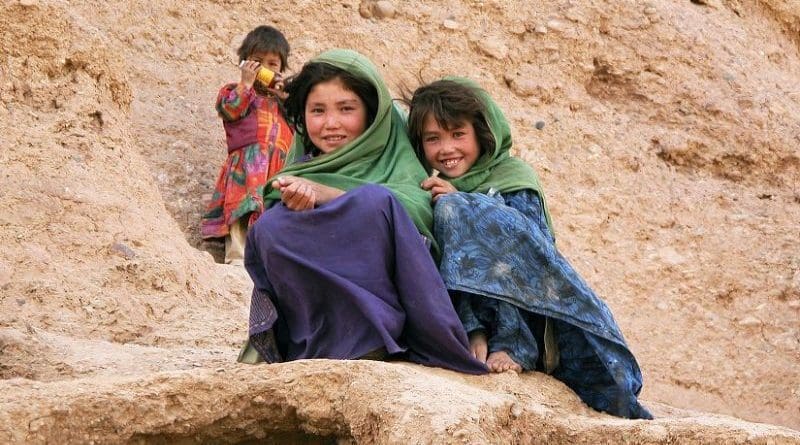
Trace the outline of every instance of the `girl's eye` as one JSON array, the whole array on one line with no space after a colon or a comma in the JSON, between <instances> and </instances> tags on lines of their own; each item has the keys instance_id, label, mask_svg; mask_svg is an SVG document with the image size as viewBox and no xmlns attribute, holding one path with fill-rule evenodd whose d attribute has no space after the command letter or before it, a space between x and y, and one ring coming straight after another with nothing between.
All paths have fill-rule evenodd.
<instances>
[{"instance_id":1,"label":"girl's eye","mask_svg":"<svg viewBox=\"0 0 800 445\"><path fill-rule=\"evenodd\" d=\"M434 136L428 136L423 139L423 142L429 143L434 142L438 140L438 137Z\"/></svg>"},{"instance_id":2,"label":"girl's eye","mask_svg":"<svg viewBox=\"0 0 800 445\"><path fill-rule=\"evenodd\" d=\"M454 137L457 138L463 137L466 134L462 131L458 131L453 133Z\"/></svg>"},{"instance_id":3,"label":"girl's eye","mask_svg":"<svg viewBox=\"0 0 800 445\"><path fill-rule=\"evenodd\" d=\"M324 112L324 110L320 107L314 107L309 110L310 113L315 114L320 114Z\"/></svg>"}]
</instances>

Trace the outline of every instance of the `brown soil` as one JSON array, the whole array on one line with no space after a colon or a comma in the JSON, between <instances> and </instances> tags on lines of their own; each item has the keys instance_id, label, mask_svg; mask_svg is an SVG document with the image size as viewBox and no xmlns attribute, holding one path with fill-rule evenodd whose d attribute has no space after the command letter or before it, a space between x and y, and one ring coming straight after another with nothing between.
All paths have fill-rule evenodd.
<instances>
[{"instance_id":1,"label":"brown soil","mask_svg":"<svg viewBox=\"0 0 800 445\"><path fill-rule=\"evenodd\" d=\"M355 1L316 1L82 2L7 0L0 7L0 395L0 443L419 443L800 443L800 74L800 4L776 0L715 0L668 2L446 0L393 2L394 12ZM291 69L326 48L353 47L373 59L394 91L448 74L471 75L492 93L512 121L519 154L539 170L549 198L561 249L611 307L645 373L643 400L659 418L655 422L627 421L593 412L560 383L542 374L471 377L405 363L309 361L252 367L234 364L238 346L245 337L250 281L242 269L215 263L221 245L203 243L197 234L203 194L210 192L224 156L223 132L212 106L218 85L236 78L235 50L246 31L263 22L281 27L292 43Z\"/></svg>"}]
</instances>

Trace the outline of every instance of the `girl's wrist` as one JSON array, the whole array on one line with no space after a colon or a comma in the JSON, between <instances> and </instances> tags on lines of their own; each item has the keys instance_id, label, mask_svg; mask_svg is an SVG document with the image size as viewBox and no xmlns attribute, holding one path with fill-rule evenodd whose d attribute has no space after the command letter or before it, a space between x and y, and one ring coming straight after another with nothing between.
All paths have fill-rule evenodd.
<instances>
[{"instance_id":1,"label":"girl's wrist","mask_svg":"<svg viewBox=\"0 0 800 445\"><path fill-rule=\"evenodd\" d=\"M329 202L338 197L344 194L344 191L331 187L322 185L318 185L317 190L317 204L323 204Z\"/></svg>"},{"instance_id":2,"label":"girl's wrist","mask_svg":"<svg viewBox=\"0 0 800 445\"><path fill-rule=\"evenodd\" d=\"M253 83L251 82L249 83L244 81L240 81L238 84L242 91L245 92L246 92L252 89L253 87Z\"/></svg>"}]
</instances>

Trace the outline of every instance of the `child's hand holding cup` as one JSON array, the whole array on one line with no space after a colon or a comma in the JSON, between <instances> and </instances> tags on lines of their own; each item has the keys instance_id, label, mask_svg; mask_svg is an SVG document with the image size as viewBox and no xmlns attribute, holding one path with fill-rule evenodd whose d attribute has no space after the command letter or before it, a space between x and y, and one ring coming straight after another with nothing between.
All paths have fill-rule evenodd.
<instances>
[{"instance_id":1,"label":"child's hand holding cup","mask_svg":"<svg viewBox=\"0 0 800 445\"><path fill-rule=\"evenodd\" d=\"M257 78L257 75L261 66L260 62L249 60L242 60L239 65L241 72L241 84L251 89Z\"/></svg>"},{"instance_id":2,"label":"child's hand holding cup","mask_svg":"<svg viewBox=\"0 0 800 445\"><path fill-rule=\"evenodd\" d=\"M260 82L269 91L282 99L286 99L286 93L283 92L284 82L283 78L280 73L271 70L263 66L258 61L244 60L239 64L242 74L242 83L248 87L252 87L255 81Z\"/></svg>"}]
</instances>

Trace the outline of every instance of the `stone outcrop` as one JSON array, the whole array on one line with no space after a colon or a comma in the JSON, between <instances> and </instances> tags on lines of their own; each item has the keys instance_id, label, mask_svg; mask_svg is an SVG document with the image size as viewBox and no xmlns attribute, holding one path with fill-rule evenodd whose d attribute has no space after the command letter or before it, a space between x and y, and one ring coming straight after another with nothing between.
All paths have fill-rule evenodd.
<instances>
[{"instance_id":1,"label":"stone outcrop","mask_svg":"<svg viewBox=\"0 0 800 445\"><path fill-rule=\"evenodd\" d=\"M125 443L291 441L400 442L707 443L800 443L800 262L797 224L800 216L800 6L776 0L655 2L559 1L359 2L140 1L116 3L10 0L0 5L0 398L0 442ZM394 91L449 74L472 76L497 98L513 125L517 154L539 170L552 208L560 248L612 309L646 376L642 399L659 417L655 422L629 422L592 412L561 384L543 375L468 377L406 364L316 361L253 367L233 365L238 346L245 337L250 281L243 270L218 264L220 245L199 241L200 197L210 191L225 153L222 128L211 107L218 85L235 79L235 50L246 31L263 22L284 29L293 47L289 68L296 71L307 58L329 47L353 47L373 59Z\"/></svg>"}]
</instances>

